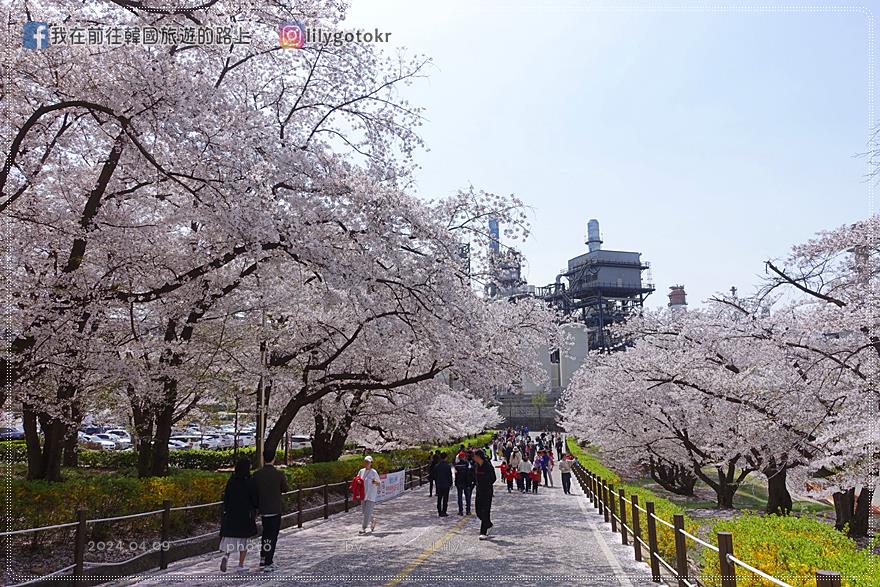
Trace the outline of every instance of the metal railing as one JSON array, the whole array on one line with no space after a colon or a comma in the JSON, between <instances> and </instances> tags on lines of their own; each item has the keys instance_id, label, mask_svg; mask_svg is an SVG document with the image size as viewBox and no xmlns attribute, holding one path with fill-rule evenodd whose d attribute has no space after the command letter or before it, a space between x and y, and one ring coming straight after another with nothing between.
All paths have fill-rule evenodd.
<instances>
[{"instance_id":1,"label":"metal railing","mask_svg":"<svg viewBox=\"0 0 880 587\"><path fill-rule=\"evenodd\" d=\"M612 532L621 533L621 543L626 545L632 542L635 561L643 562L647 555L653 581L659 583L661 579L661 566L669 572L677 582L677 587L696 587L700 585L695 577L690 577L687 553L687 540L718 553L721 587L737 587L737 566L780 587L792 586L735 557L732 534L727 532L717 532L717 547L685 530L683 514L674 514L672 523L656 515L654 503L649 501L640 506L637 494L628 499L623 488L615 489L613 484L590 471L575 460L572 470L590 502L611 526ZM658 548L657 523L672 529L674 533L674 565L662 558ZM815 577L817 587L842 587L842 578L840 573L830 571L818 570ZM647 529L647 543L643 537L641 520L644 513Z\"/></svg>"},{"instance_id":2,"label":"metal railing","mask_svg":"<svg viewBox=\"0 0 880 587\"><path fill-rule=\"evenodd\" d=\"M84 509L77 510L78 521L48 526L0 532L0 538L8 541L9 537L53 530L76 527L73 545L73 564L45 575L30 577L25 581L7 587L22 587L67 576L82 577L87 575L86 571L93 568L125 565L159 551L158 564L139 569L139 572L157 568L163 570L168 568L173 546L213 536L219 539L219 532L215 530L206 534L170 540L171 513L222 505L223 501L172 507L170 500L164 500L162 509L125 515L89 519ZM138 555L123 561L101 562L85 561L88 525L134 519L161 514L160 539L152 544L153 547ZM328 519L332 509L342 505L343 509L334 513L348 512L352 506L348 489L349 481L343 481L314 487L298 488L285 492L282 496L295 495L296 508L280 517L286 519L296 515L296 526L302 529L304 514L320 510L322 519ZM427 478L426 464L412 469L404 469L404 490L422 486ZM303 495L321 491L322 503L309 507L303 508ZM342 487L344 499L329 501L329 490Z\"/></svg>"}]
</instances>

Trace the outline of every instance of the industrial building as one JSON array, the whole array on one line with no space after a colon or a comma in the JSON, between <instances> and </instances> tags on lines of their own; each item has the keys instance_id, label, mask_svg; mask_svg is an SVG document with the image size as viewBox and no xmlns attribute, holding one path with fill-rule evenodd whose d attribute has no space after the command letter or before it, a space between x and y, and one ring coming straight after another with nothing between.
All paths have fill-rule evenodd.
<instances>
[{"instance_id":1,"label":"industrial building","mask_svg":"<svg viewBox=\"0 0 880 587\"><path fill-rule=\"evenodd\" d=\"M588 251L569 260L566 269L558 274L554 283L536 289L536 295L554 305L586 326L589 334L588 349L608 352L617 346L610 333L610 326L621 321L630 313L641 311L646 297L655 291L650 275L650 264L641 260L641 253L635 252L603 249L598 220L592 219L588 222L587 241ZM647 280L642 280L642 271L648 271Z\"/></svg>"},{"instance_id":2,"label":"industrial building","mask_svg":"<svg viewBox=\"0 0 880 587\"><path fill-rule=\"evenodd\" d=\"M631 313L641 311L645 300L655 289L650 277L650 265L641 260L641 253L635 252L603 249L598 220L592 219L587 224L587 252L571 258L550 286L536 288L525 284L521 277L520 255L515 251L501 253L498 244L498 223L490 220L490 232L493 237L491 256L494 277L486 288L487 297L512 299L525 295L533 295L555 306L568 316L576 319L569 327L575 345L563 353L546 351L542 359L550 380L546 386L524 381L518 389L500 390L496 396L507 425L527 424L542 428L555 428L555 404L590 351L610 352L618 346L611 336L610 327ZM680 301L684 304L684 292L682 287ZM647 279L643 282L642 275L645 270Z\"/></svg>"}]
</instances>

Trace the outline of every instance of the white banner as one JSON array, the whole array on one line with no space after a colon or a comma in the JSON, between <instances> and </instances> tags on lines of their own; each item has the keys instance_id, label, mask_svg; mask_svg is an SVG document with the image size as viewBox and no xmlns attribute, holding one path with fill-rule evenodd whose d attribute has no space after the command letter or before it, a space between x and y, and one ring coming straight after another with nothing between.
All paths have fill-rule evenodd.
<instances>
[{"instance_id":1,"label":"white banner","mask_svg":"<svg viewBox=\"0 0 880 587\"><path fill-rule=\"evenodd\" d=\"M380 475L381 485L378 492L377 501L385 501L403 493L405 481L405 470Z\"/></svg>"}]
</instances>

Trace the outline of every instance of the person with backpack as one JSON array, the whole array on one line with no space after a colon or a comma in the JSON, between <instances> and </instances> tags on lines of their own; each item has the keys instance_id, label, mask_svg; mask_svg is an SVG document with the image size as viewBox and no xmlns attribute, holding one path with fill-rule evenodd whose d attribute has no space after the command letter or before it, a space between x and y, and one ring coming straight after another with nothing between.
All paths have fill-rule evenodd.
<instances>
[{"instance_id":1,"label":"person with backpack","mask_svg":"<svg viewBox=\"0 0 880 587\"><path fill-rule=\"evenodd\" d=\"M457 458L454 466L455 472L455 484L457 491L458 515L470 515L471 511L471 502L472 494L475 482L474 475L474 464L469 455L460 452Z\"/></svg>"},{"instance_id":2,"label":"person with backpack","mask_svg":"<svg viewBox=\"0 0 880 587\"><path fill-rule=\"evenodd\" d=\"M437 499L437 508L439 517L448 517L447 511L449 494L453 481L452 466L447 462L445 453L440 453L440 459L432 470L432 475L434 480Z\"/></svg>"},{"instance_id":3,"label":"person with backpack","mask_svg":"<svg viewBox=\"0 0 880 587\"><path fill-rule=\"evenodd\" d=\"M376 522L374 514L374 509L378 496L379 489L381 485L381 479L378 473L373 467L373 457L369 455L364 457L364 467L360 469L355 480L359 479L361 483L356 483L363 492L362 505L363 518L362 521L362 528L358 534L365 534L369 526L370 532L374 531Z\"/></svg>"},{"instance_id":4,"label":"person with backpack","mask_svg":"<svg viewBox=\"0 0 880 587\"><path fill-rule=\"evenodd\" d=\"M220 564L220 571L226 573L229 555L233 552L238 552L238 565L235 570L238 574L248 571L244 564L248 550L248 539L257 535L257 528L255 520L257 501L254 488L251 482L250 465L250 460L246 458L238 461L235 466L233 474L227 482L223 495L223 509L220 530L221 541L220 549L223 554Z\"/></svg>"},{"instance_id":5,"label":"person with backpack","mask_svg":"<svg viewBox=\"0 0 880 587\"><path fill-rule=\"evenodd\" d=\"M497 478L493 466L486 458L485 453L481 450L477 450L474 455L474 461L477 465L475 470L476 488L476 492L475 507L477 516L481 522L480 533L479 539L482 540L488 539L488 533L493 524L491 521L491 507L493 496L493 486Z\"/></svg>"},{"instance_id":6,"label":"person with backpack","mask_svg":"<svg viewBox=\"0 0 880 587\"><path fill-rule=\"evenodd\" d=\"M260 566L264 572L271 572L275 570L274 559L278 536L280 530L282 509L282 494L288 491L286 475L274 467L275 450L268 447L263 451L264 466L253 475L253 483L256 490L258 509L261 516L262 529L261 552L261 559Z\"/></svg>"}]
</instances>

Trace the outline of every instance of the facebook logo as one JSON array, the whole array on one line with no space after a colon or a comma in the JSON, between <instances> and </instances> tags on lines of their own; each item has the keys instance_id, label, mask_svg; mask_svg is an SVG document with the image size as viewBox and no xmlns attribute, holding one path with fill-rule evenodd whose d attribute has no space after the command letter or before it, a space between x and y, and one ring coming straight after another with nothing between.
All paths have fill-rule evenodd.
<instances>
[{"instance_id":1,"label":"facebook logo","mask_svg":"<svg viewBox=\"0 0 880 587\"><path fill-rule=\"evenodd\" d=\"M49 26L47 22L30 21L23 24L23 47L29 49L43 49L48 47L49 41Z\"/></svg>"}]
</instances>

